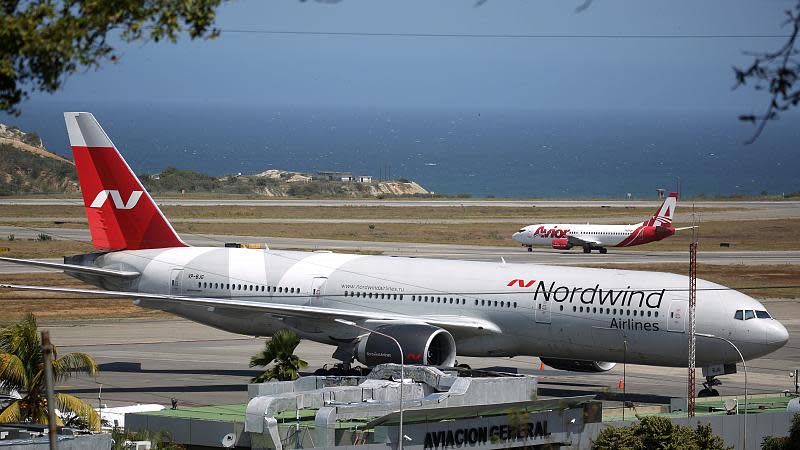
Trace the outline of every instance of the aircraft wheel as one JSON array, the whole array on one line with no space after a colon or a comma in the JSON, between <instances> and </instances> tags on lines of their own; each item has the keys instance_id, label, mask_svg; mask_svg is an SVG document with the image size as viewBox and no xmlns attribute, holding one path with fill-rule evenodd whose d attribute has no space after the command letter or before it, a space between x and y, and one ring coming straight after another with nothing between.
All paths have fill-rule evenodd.
<instances>
[{"instance_id":1,"label":"aircraft wheel","mask_svg":"<svg viewBox=\"0 0 800 450\"><path fill-rule=\"evenodd\" d=\"M527 250L528 252L532 252L532 247L528 247Z\"/></svg>"},{"instance_id":2,"label":"aircraft wheel","mask_svg":"<svg viewBox=\"0 0 800 450\"><path fill-rule=\"evenodd\" d=\"M589 254L587 253L591 253L591 248L589 247L583 247L583 252Z\"/></svg>"},{"instance_id":3,"label":"aircraft wheel","mask_svg":"<svg viewBox=\"0 0 800 450\"><path fill-rule=\"evenodd\" d=\"M600 248L599 251L601 254L605 254L607 253L607 249L605 248Z\"/></svg>"},{"instance_id":4,"label":"aircraft wheel","mask_svg":"<svg viewBox=\"0 0 800 450\"><path fill-rule=\"evenodd\" d=\"M715 389L709 389L705 388L701 390L700 390L697 395L699 397L717 397L721 394Z\"/></svg>"}]
</instances>

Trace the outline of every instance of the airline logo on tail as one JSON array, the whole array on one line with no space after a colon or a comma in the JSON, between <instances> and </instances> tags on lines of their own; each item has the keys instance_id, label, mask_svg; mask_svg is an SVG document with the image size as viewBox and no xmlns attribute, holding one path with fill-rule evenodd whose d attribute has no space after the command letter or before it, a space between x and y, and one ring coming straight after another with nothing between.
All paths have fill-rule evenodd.
<instances>
[{"instance_id":1,"label":"airline logo on tail","mask_svg":"<svg viewBox=\"0 0 800 450\"><path fill-rule=\"evenodd\" d=\"M182 247L187 246L177 234L92 114L84 112L66 112L64 116L78 176L84 199L85 210L94 247L100 250L133 250Z\"/></svg>"},{"instance_id":2,"label":"airline logo on tail","mask_svg":"<svg viewBox=\"0 0 800 450\"><path fill-rule=\"evenodd\" d=\"M678 193L672 191L653 216L646 222L646 226L671 226L673 214L677 203Z\"/></svg>"},{"instance_id":3,"label":"airline logo on tail","mask_svg":"<svg viewBox=\"0 0 800 450\"><path fill-rule=\"evenodd\" d=\"M109 197L110 196L115 209L129 210L135 207L143 193L143 191L133 191L130 196L127 202L124 203L118 190L102 190L97 195L89 207L94 208L101 208Z\"/></svg>"}]
</instances>

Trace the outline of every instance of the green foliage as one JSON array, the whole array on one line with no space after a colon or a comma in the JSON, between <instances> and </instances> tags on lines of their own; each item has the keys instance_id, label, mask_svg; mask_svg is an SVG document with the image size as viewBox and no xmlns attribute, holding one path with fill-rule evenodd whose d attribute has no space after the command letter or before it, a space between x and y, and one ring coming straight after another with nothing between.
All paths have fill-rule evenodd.
<instances>
[{"instance_id":1,"label":"green foliage","mask_svg":"<svg viewBox=\"0 0 800 450\"><path fill-rule=\"evenodd\" d=\"M53 237L45 233L39 233L36 238L36 240L42 242L47 241L51 241Z\"/></svg>"},{"instance_id":2,"label":"green foliage","mask_svg":"<svg viewBox=\"0 0 800 450\"><path fill-rule=\"evenodd\" d=\"M273 335L265 344L265 348L251 358L249 367L266 366L274 362L274 366L258 376L253 378L250 382L257 383L265 382L274 379L281 381L290 381L299 378L299 370L308 366L307 362L294 355L294 351L300 342L300 337L294 332L287 330L278 330Z\"/></svg>"},{"instance_id":3,"label":"green foliage","mask_svg":"<svg viewBox=\"0 0 800 450\"><path fill-rule=\"evenodd\" d=\"M21 322L0 328L0 384L9 389L16 389L24 397L8 404L0 413L0 422L29 422L41 424L48 424L47 403L45 388L43 358L36 320L32 314L28 314ZM57 383L82 373L93 375L98 371L97 365L92 357L84 353L70 353L59 357L54 346L53 379ZM85 423L92 429L98 429L100 424L99 416L90 405L74 396L61 393L56 394L57 408L62 412L85 418ZM63 424L59 418L59 425Z\"/></svg>"},{"instance_id":4,"label":"green foliage","mask_svg":"<svg viewBox=\"0 0 800 450\"><path fill-rule=\"evenodd\" d=\"M89 68L96 68L106 60L116 61L118 56L112 44L119 38L124 42L147 40L158 41L166 39L173 42L186 30L191 38L215 38L219 32L213 28L216 9L224 0L161 1L155 0L120 0L116 1L98 0L32 0L24 2L14 1L0 2L0 93L0 110L12 113L20 113L16 106L32 91L54 92L60 88L67 76Z\"/></svg>"},{"instance_id":5,"label":"green foliage","mask_svg":"<svg viewBox=\"0 0 800 450\"><path fill-rule=\"evenodd\" d=\"M772 437L768 436L763 438L761 446L762 450L792 450L800 448L800 414L795 414L792 420L792 424L789 431L789 436L785 437Z\"/></svg>"},{"instance_id":6,"label":"green foliage","mask_svg":"<svg viewBox=\"0 0 800 450\"><path fill-rule=\"evenodd\" d=\"M135 432L127 432L123 429L115 427L112 431L113 450L127 450L126 441L151 441L152 449L157 450L182 450L186 448L183 445L173 442L171 434L165 431L142 430Z\"/></svg>"},{"instance_id":7,"label":"green foliage","mask_svg":"<svg viewBox=\"0 0 800 450\"><path fill-rule=\"evenodd\" d=\"M352 196L367 193L370 189L365 183L347 182L313 181L308 183L294 183L287 189L287 194L291 196L308 197Z\"/></svg>"},{"instance_id":8,"label":"green foliage","mask_svg":"<svg viewBox=\"0 0 800 450\"><path fill-rule=\"evenodd\" d=\"M655 416L648 416L641 419L641 421L627 427L610 427L603 429L593 443L593 448L600 450L647 450L651 449L672 450L726 450L723 440L719 437L714 435L710 425L698 425L697 430L686 426L677 425L667 418Z\"/></svg>"},{"instance_id":9,"label":"green foliage","mask_svg":"<svg viewBox=\"0 0 800 450\"><path fill-rule=\"evenodd\" d=\"M218 191L222 189L223 183L216 178L209 175L189 170L183 170L170 167L163 170L158 176L150 175L143 175L140 180L148 191L155 192L167 192L178 193L182 191L189 192L201 192Z\"/></svg>"},{"instance_id":10,"label":"green foliage","mask_svg":"<svg viewBox=\"0 0 800 450\"><path fill-rule=\"evenodd\" d=\"M14 195L28 193L64 193L64 184L77 183L77 174L73 165L61 160L41 156L31 152L21 150L9 144L0 144L0 175L0 195Z\"/></svg>"},{"instance_id":11,"label":"green foliage","mask_svg":"<svg viewBox=\"0 0 800 450\"><path fill-rule=\"evenodd\" d=\"M778 437L766 436L762 439L761 448L763 450L787 450L792 448L788 446L788 437Z\"/></svg>"}]
</instances>

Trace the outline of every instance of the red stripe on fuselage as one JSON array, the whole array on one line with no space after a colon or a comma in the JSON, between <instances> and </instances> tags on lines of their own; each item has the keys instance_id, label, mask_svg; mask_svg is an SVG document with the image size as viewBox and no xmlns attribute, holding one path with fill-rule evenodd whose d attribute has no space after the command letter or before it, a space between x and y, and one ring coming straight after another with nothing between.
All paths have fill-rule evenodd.
<instances>
[{"instance_id":1,"label":"red stripe on fuselage","mask_svg":"<svg viewBox=\"0 0 800 450\"><path fill-rule=\"evenodd\" d=\"M649 225L647 223L643 223L638 227L628 236L624 240L614 246L617 247L622 247L634 245L639 245L633 243L637 238L642 229Z\"/></svg>"}]
</instances>

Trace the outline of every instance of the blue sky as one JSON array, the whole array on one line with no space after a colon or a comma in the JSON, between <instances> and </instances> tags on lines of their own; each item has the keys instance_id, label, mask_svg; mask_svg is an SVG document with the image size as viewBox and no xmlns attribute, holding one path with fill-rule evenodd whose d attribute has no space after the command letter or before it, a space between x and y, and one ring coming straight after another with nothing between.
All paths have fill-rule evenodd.
<instances>
[{"instance_id":1,"label":"blue sky","mask_svg":"<svg viewBox=\"0 0 800 450\"><path fill-rule=\"evenodd\" d=\"M582 14L574 11L583 1L490 0L478 8L473 0L343 0L335 4L313 1L282 0L229 2L220 9L217 24L224 32L217 40L122 45L122 60L70 78L58 94L34 94L33 100L59 100L104 103L190 104L211 108L222 105L410 107L489 107L552 110L720 110L738 113L759 112L767 100L749 89L733 91L732 65L744 65L751 61L742 51L775 49L783 40L774 38L675 39L415 37L243 34L224 30L266 30L459 34L616 35L781 34L782 11L792 6L794 1L595 1Z\"/></svg>"}]
</instances>

